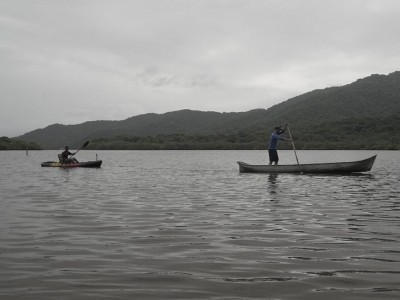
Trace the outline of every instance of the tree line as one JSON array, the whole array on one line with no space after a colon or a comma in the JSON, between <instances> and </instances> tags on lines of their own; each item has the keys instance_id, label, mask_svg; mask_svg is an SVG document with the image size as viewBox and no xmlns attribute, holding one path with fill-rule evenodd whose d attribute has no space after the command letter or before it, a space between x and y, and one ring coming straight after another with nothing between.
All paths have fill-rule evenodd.
<instances>
[{"instance_id":1,"label":"tree line","mask_svg":"<svg viewBox=\"0 0 400 300\"><path fill-rule=\"evenodd\" d=\"M309 128L292 128L291 131L296 148L300 150L400 150L400 124L394 124L389 120L387 125L383 124L376 124L367 120L355 123L350 121L341 121L340 124L326 124ZM92 140L87 149L100 150L260 150L267 149L271 132L266 132L262 130L242 132L227 134L210 134L206 135L196 134L179 134L159 135L142 137L138 136L118 136L111 138L104 138ZM292 143L288 142L282 142L278 145L280 149L292 149Z\"/></svg>"},{"instance_id":2,"label":"tree line","mask_svg":"<svg viewBox=\"0 0 400 300\"><path fill-rule=\"evenodd\" d=\"M28 142L16 139L12 139L8 137L4 136L0 138L0 150L42 150L41 146L37 144L32 142Z\"/></svg>"}]
</instances>

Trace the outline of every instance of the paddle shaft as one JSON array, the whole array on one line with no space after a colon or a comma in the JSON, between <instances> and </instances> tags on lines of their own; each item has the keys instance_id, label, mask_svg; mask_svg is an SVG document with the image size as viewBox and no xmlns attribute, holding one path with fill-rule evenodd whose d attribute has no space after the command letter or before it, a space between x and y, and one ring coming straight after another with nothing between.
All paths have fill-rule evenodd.
<instances>
[{"instance_id":1,"label":"paddle shaft","mask_svg":"<svg viewBox=\"0 0 400 300\"><path fill-rule=\"evenodd\" d=\"M296 151L295 146L290 130L289 126L287 126L288 131L290 139L291 139L292 144L293 148L297 163L299 167L299 168L301 172L301 166L300 166Z\"/></svg>"},{"instance_id":2,"label":"paddle shaft","mask_svg":"<svg viewBox=\"0 0 400 300\"><path fill-rule=\"evenodd\" d=\"M70 158L71 158L82 149L88 145L89 143L89 141L85 142L83 146L70 156Z\"/></svg>"}]
</instances>

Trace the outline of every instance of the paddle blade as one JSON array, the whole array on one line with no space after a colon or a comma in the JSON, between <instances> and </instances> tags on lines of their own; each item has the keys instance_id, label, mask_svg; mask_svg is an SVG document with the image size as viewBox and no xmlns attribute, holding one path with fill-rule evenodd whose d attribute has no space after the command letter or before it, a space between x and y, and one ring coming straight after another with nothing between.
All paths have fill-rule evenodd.
<instances>
[{"instance_id":1,"label":"paddle blade","mask_svg":"<svg viewBox=\"0 0 400 300\"><path fill-rule=\"evenodd\" d=\"M89 141L85 142L83 146L82 147L82 148L86 147L89 143Z\"/></svg>"}]
</instances>

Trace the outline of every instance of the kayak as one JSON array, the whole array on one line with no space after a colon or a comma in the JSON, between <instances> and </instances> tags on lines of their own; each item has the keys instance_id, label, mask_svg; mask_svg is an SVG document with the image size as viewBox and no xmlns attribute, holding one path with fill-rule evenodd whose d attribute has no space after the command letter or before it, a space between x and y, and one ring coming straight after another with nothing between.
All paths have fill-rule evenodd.
<instances>
[{"instance_id":1,"label":"kayak","mask_svg":"<svg viewBox=\"0 0 400 300\"><path fill-rule=\"evenodd\" d=\"M252 165L242 162L237 162L239 165L239 172L242 173L344 173L361 172L365 172L370 171L373 165L377 155L371 157L360 161L344 162L322 163L304 164L282 165Z\"/></svg>"},{"instance_id":2,"label":"kayak","mask_svg":"<svg viewBox=\"0 0 400 300\"><path fill-rule=\"evenodd\" d=\"M51 167L70 168L75 168L79 167L84 168L98 168L101 166L102 162L102 160L97 160L95 161L90 161L75 163L68 163L66 164L54 161L49 161L41 163L41 166L44 167Z\"/></svg>"}]
</instances>

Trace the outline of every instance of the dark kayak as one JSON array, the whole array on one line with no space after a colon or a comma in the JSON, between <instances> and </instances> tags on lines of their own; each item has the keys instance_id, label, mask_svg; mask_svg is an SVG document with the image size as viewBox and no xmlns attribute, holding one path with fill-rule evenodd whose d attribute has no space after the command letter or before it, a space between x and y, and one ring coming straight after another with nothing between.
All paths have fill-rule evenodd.
<instances>
[{"instance_id":1,"label":"dark kayak","mask_svg":"<svg viewBox=\"0 0 400 300\"><path fill-rule=\"evenodd\" d=\"M102 160L98 160L94 161L91 161L75 163L70 163L64 164L59 162L53 161L49 161L41 163L41 166L44 167L51 167L70 168L75 168L79 167L84 168L98 168L101 166L102 162Z\"/></svg>"}]
</instances>

